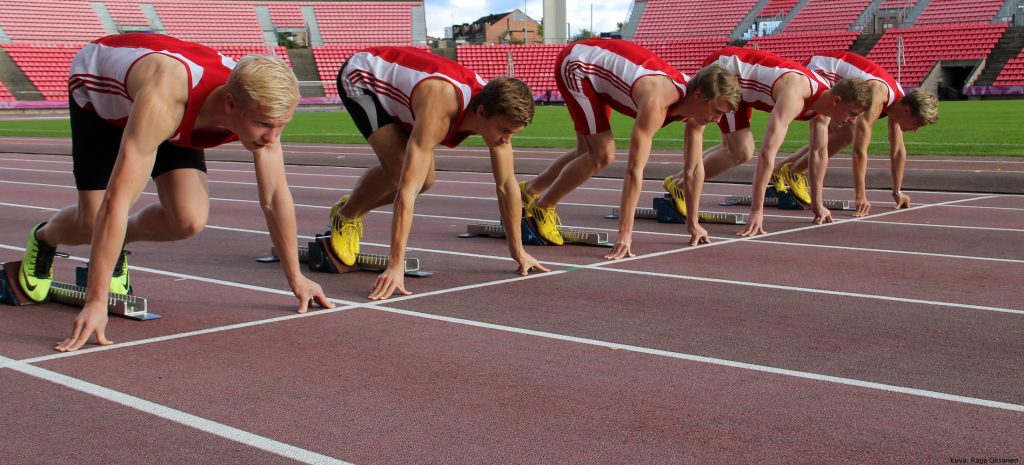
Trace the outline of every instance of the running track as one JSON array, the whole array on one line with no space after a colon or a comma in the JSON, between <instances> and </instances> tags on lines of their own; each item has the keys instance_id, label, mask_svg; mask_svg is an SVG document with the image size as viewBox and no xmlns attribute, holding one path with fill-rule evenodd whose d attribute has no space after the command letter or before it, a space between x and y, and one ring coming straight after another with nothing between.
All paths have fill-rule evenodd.
<instances>
[{"instance_id":1,"label":"running track","mask_svg":"<svg viewBox=\"0 0 1024 465\"><path fill-rule=\"evenodd\" d=\"M487 172L439 171L437 185L418 200L409 253L436 275L405 282L415 294L372 304L365 299L376 274L306 274L321 284L339 307L300 315L276 265L256 263L271 245L257 204L251 164L210 161L211 218L209 227L194 239L170 244L133 244L130 259L135 285L162 319L143 323L111 317L107 334L118 343L63 355L52 351L78 310L55 304L19 308L0 306L0 393L2 399L0 454L9 463L97 462L128 463L949 463L956 459L1024 459L1024 301L1020 297L1024 263L1024 196L966 192L911 191L915 208L894 212L887 190L870 191L874 214L860 221L836 211L837 224L813 226L806 212L767 210L768 236L736 239L739 226L706 225L714 241L710 246L686 248L685 227L638 220L634 242L637 258L608 263L599 257L606 249L576 246L527 248L555 271L517 277L503 240L455 237L469 223L497 219L493 182ZM19 260L28 228L75 200L69 158L44 149L0 153L0 260ZM306 238L326 227L328 206L354 184L361 168L291 165L288 169L301 232ZM565 224L612 231L617 222L602 218L618 200L621 180L594 178L559 207ZM931 170L986 170L1021 173L1024 164L985 159L961 169L939 160L911 160L908 179ZM367 217L364 250L385 254L391 213L379 210ZM720 183L705 185L704 209L744 212L746 207L718 207L723 195L749 194L749 186ZM57 261L57 278L67 282L88 249L67 246L71 258ZM659 181L646 181L642 204L659 193ZM554 153L518 151L520 158L550 159ZM849 199L851 190L829 188L828 197ZM336 153L366 154L360 147L336 147ZM296 147L288 160L301 158L306 148Z\"/></svg>"}]
</instances>

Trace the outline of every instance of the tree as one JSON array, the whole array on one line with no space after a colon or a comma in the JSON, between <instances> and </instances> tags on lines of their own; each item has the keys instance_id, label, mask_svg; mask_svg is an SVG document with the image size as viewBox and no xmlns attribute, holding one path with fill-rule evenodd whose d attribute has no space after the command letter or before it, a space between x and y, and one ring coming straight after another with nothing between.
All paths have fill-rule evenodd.
<instances>
[{"instance_id":1,"label":"tree","mask_svg":"<svg viewBox=\"0 0 1024 465\"><path fill-rule=\"evenodd\" d=\"M581 29L577 34L571 37L570 42L574 42L589 39L594 37L593 32L587 29Z\"/></svg>"}]
</instances>

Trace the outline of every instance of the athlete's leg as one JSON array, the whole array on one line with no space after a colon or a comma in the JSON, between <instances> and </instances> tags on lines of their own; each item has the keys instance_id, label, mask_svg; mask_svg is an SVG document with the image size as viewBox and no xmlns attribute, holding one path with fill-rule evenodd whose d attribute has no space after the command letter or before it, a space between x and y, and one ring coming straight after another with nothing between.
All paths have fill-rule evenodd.
<instances>
[{"instance_id":1,"label":"athlete's leg","mask_svg":"<svg viewBox=\"0 0 1024 465\"><path fill-rule=\"evenodd\" d=\"M585 141L583 135L577 134L577 143L576 147L555 159L551 164L535 177L526 183L528 193L532 195L542 192L549 188L554 182L562 171L569 163L578 158L587 154Z\"/></svg>"},{"instance_id":2,"label":"athlete's leg","mask_svg":"<svg viewBox=\"0 0 1024 465\"><path fill-rule=\"evenodd\" d=\"M586 152L569 161L549 188L545 190L537 202L538 206L545 208L551 208L558 204L562 199L612 162L615 156L615 141L611 130L606 130L597 134L586 136L583 139L586 148Z\"/></svg>"},{"instance_id":3,"label":"athlete's leg","mask_svg":"<svg viewBox=\"0 0 1024 465\"><path fill-rule=\"evenodd\" d=\"M135 214L129 217L125 239L126 243L142 241L159 242L182 240L198 234L207 224L209 213L209 192L206 173L198 169L182 168L165 172L156 176L155 180L159 201L148 205Z\"/></svg>"},{"instance_id":4,"label":"athlete's leg","mask_svg":"<svg viewBox=\"0 0 1024 465\"><path fill-rule=\"evenodd\" d=\"M357 182L348 200L339 212L343 217L353 219L362 218L373 209L393 202L398 189L402 169L404 165L407 138L405 134L397 124L391 123L377 129L366 139L373 149L381 165L369 168Z\"/></svg>"},{"instance_id":5,"label":"athlete's leg","mask_svg":"<svg viewBox=\"0 0 1024 465\"><path fill-rule=\"evenodd\" d=\"M712 179L737 166L744 164L752 158L754 153L754 139L749 127L727 134L723 134L723 143L720 149L707 153L704 158L705 179Z\"/></svg>"}]
</instances>

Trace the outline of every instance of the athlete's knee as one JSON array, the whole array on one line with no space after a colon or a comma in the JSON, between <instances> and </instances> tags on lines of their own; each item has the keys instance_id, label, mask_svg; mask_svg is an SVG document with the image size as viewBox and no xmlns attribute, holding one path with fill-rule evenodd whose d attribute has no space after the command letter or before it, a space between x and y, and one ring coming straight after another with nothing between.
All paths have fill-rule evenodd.
<instances>
[{"instance_id":1,"label":"athlete's knee","mask_svg":"<svg viewBox=\"0 0 1024 465\"><path fill-rule=\"evenodd\" d=\"M169 232L172 239L177 240L187 239L196 235L204 229L207 223L207 215L202 212L188 212L177 217L171 224L172 230Z\"/></svg>"},{"instance_id":2,"label":"athlete's knee","mask_svg":"<svg viewBox=\"0 0 1024 465\"><path fill-rule=\"evenodd\" d=\"M587 158L594 167L599 170L605 168L613 162L615 158L615 154L614 149L605 149L607 148L595 149L591 148L586 154Z\"/></svg>"}]
</instances>

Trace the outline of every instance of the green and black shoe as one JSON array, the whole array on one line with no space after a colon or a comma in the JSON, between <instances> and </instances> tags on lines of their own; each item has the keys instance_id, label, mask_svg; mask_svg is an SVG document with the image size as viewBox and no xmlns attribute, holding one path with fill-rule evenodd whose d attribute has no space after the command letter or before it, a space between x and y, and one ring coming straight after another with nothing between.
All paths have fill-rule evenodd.
<instances>
[{"instance_id":1,"label":"green and black shoe","mask_svg":"<svg viewBox=\"0 0 1024 465\"><path fill-rule=\"evenodd\" d=\"M110 294L126 295L131 291L131 287L129 277L127 260L126 256L132 252L122 250L116 263L113 272L110 287Z\"/></svg>"},{"instance_id":2,"label":"green and black shoe","mask_svg":"<svg viewBox=\"0 0 1024 465\"><path fill-rule=\"evenodd\" d=\"M34 301L41 302L47 298L53 279L53 261L56 254L56 248L36 238L36 231L47 223L41 223L31 230L24 255L22 259L19 274L19 284L28 297Z\"/></svg>"}]
</instances>

